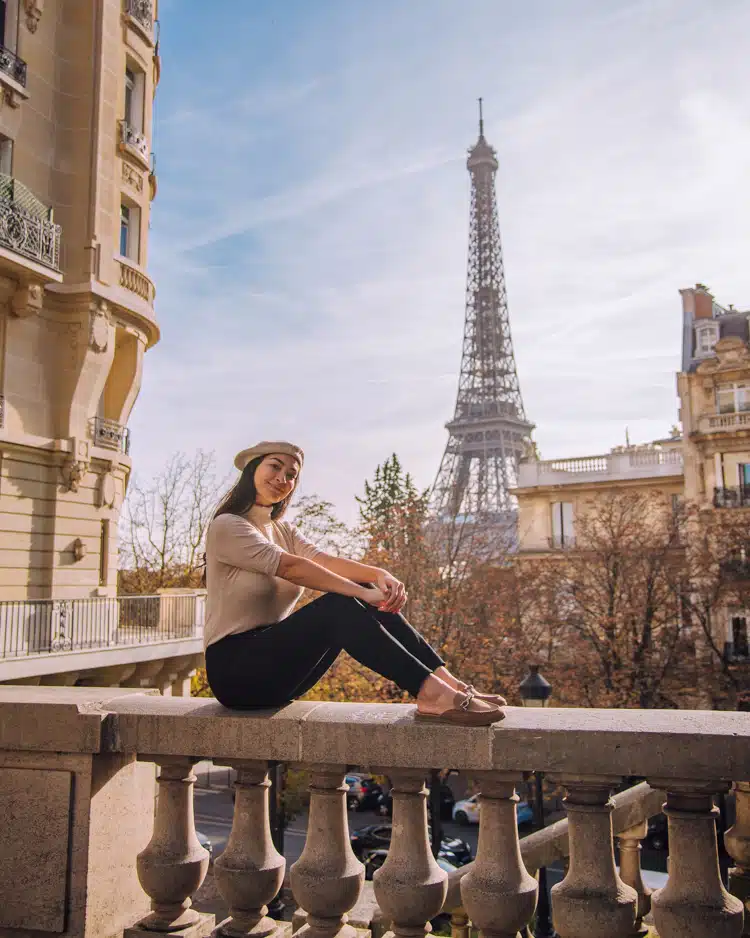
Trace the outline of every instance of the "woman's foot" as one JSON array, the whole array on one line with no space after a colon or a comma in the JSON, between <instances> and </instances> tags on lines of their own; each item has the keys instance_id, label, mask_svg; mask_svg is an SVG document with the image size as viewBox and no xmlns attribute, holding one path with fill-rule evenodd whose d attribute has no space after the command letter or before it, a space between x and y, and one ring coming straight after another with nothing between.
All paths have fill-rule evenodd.
<instances>
[{"instance_id":1,"label":"woman's foot","mask_svg":"<svg viewBox=\"0 0 750 938\"><path fill-rule=\"evenodd\" d=\"M417 697L417 713L420 718L437 720L465 725L488 725L503 719L504 715L497 705L478 699L472 692L464 693L451 686L434 674L426 679Z\"/></svg>"},{"instance_id":2,"label":"woman's foot","mask_svg":"<svg viewBox=\"0 0 750 938\"><path fill-rule=\"evenodd\" d=\"M461 681L449 672L446 667L442 667L433 672L437 677L456 691L459 691L465 694L472 693L476 699L490 703L500 707L508 705L506 699L500 695L496 694L479 692L474 686Z\"/></svg>"}]
</instances>

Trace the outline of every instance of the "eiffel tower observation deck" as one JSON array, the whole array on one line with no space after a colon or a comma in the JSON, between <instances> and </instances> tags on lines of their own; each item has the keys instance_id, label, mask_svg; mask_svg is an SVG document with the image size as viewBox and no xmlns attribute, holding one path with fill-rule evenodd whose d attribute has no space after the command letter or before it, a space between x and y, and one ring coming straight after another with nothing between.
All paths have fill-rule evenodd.
<instances>
[{"instance_id":1,"label":"eiffel tower observation deck","mask_svg":"<svg viewBox=\"0 0 750 938\"><path fill-rule=\"evenodd\" d=\"M432 492L432 502L436 517L442 520L459 519L476 523L515 527L515 501L510 491L516 483L519 463L528 446L533 425L526 416L520 389L512 342L495 191L495 176L498 166L496 152L485 138L481 98L479 104L479 139L468 153L467 166L471 180L471 205L464 336L457 398L454 416L446 425L449 437Z\"/></svg>"}]
</instances>

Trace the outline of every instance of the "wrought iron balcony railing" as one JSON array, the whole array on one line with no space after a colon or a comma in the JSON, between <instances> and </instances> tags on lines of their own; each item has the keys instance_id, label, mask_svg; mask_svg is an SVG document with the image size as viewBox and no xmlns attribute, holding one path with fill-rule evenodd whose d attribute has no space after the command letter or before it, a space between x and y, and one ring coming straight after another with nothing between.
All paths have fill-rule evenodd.
<instances>
[{"instance_id":1,"label":"wrought iron balcony railing","mask_svg":"<svg viewBox=\"0 0 750 938\"><path fill-rule=\"evenodd\" d=\"M126 14L130 16L135 20L149 33L153 30L153 0L125 0L124 6Z\"/></svg>"},{"instance_id":2,"label":"wrought iron balcony railing","mask_svg":"<svg viewBox=\"0 0 750 938\"><path fill-rule=\"evenodd\" d=\"M23 87L26 87L27 81L27 63L11 51L0 44L0 71L6 74Z\"/></svg>"},{"instance_id":3,"label":"wrought iron balcony railing","mask_svg":"<svg viewBox=\"0 0 750 938\"><path fill-rule=\"evenodd\" d=\"M147 136L133 127L123 118L120 122L120 127L121 141L123 146L133 151L147 164L149 164L149 145Z\"/></svg>"},{"instance_id":4,"label":"wrought iron balcony railing","mask_svg":"<svg viewBox=\"0 0 750 938\"><path fill-rule=\"evenodd\" d=\"M106 448L119 450L125 454L129 454L130 438L129 429L114 421L99 417L94 418L93 432L95 444Z\"/></svg>"},{"instance_id":5,"label":"wrought iron balcony railing","mask_svg":"<svg viewBox=\"0 0 750 938\"><path fill-rule=\"evenodd\" d=\"M61 600L0 600L0 660L18 659L33 655L50 654L149 644L157 642L202 638L205 597L199 593L187 593L183 595L141 595L110 597L91 597Z\"/></svg>"},{"instance_id":6,"label":"wrought iron balcony railing","mask_svg":"<svg viewBox=\"0 0 750 938\"><path fill-rule=\"evenodd\" d=\"M61 227L53 222L52 211L37 199L26 186L9 176L0 173L0 245L51 268L59 270Z\"/></svg>"},{"instance_id":7,"label":"wrought iron balcony railing","mask_svg":"<svg viewBox=\"0 0 750 938\"><path fill-rule=\"evenodd\" d=\"M750 507L750 486L742 486L734 487L718 487L714 489L714 507L719 508L741 508Z\"/></svg>"}]
</instances>

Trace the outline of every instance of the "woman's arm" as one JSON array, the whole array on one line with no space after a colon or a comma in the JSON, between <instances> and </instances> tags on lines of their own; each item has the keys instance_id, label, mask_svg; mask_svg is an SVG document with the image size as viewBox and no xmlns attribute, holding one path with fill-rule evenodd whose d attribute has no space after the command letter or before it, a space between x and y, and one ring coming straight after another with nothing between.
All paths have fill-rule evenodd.
<instances>
[{"instance_id":1,"label":"woman's arm","mask_svg":"<svg viewBox=\"0 0 750 938\"><path fill-rule=\"evenodd\" d=\"M377 606L385 602L385 595L380 589L364 586L330 570L318 563L299 556L284 552L280 559L276 575L297 585L323 592L332 592L354 597Z\"/></svg>"},{"instance_id":2,"label":"woman's arm","mask_svg":"<svg viewBox=\"0 0 750 938\"><path fill-rule=\"evenodd\" d=\"M354 561L321 553L315 561L321 566L339 576L344 577L357 583L368 583L375 582L379 574L383 573L381 569Z\"/></svg>"},{"instance_id":3,"label":"woman's arm","mask_svg":"<svg viewBox=\"0 0 750 938\"><path fill-rule=\"evenodd\" d=\"M393 612L399 612L405 603L407 598L404 586L399 580L383 569L342 558L335 557L322 553L316 557L316 562L338 575L354 581L363 583L372 582L386 595L386 602L380 607L382 611Z\"/></svg>"}]
</instances>

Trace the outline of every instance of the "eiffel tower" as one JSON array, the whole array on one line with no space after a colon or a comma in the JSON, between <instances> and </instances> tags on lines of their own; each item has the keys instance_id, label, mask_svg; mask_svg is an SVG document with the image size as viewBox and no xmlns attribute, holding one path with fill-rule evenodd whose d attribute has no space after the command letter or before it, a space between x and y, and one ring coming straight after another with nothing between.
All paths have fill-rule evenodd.
<instances>
[{"instance_id":1,"label":"eiffel tower","mask_svg":"<svg viewBox=\"0 0 750 938\"><path fill-rule=\"evenodd\" d=\"M467 166L471 180L471 206L464 337L456 406L453 418L446 425L449 437L432 492L432 506L437 520L461 519L466 522L515 527L515 501L508 491L516 484L519 461L529 445L533 425L526 417L520 390L512 343L495 192L495 175L498 168L497 154L485 139L482 102L479 98L479 140L468 152Z\"/></svg>"}]
</instances>

